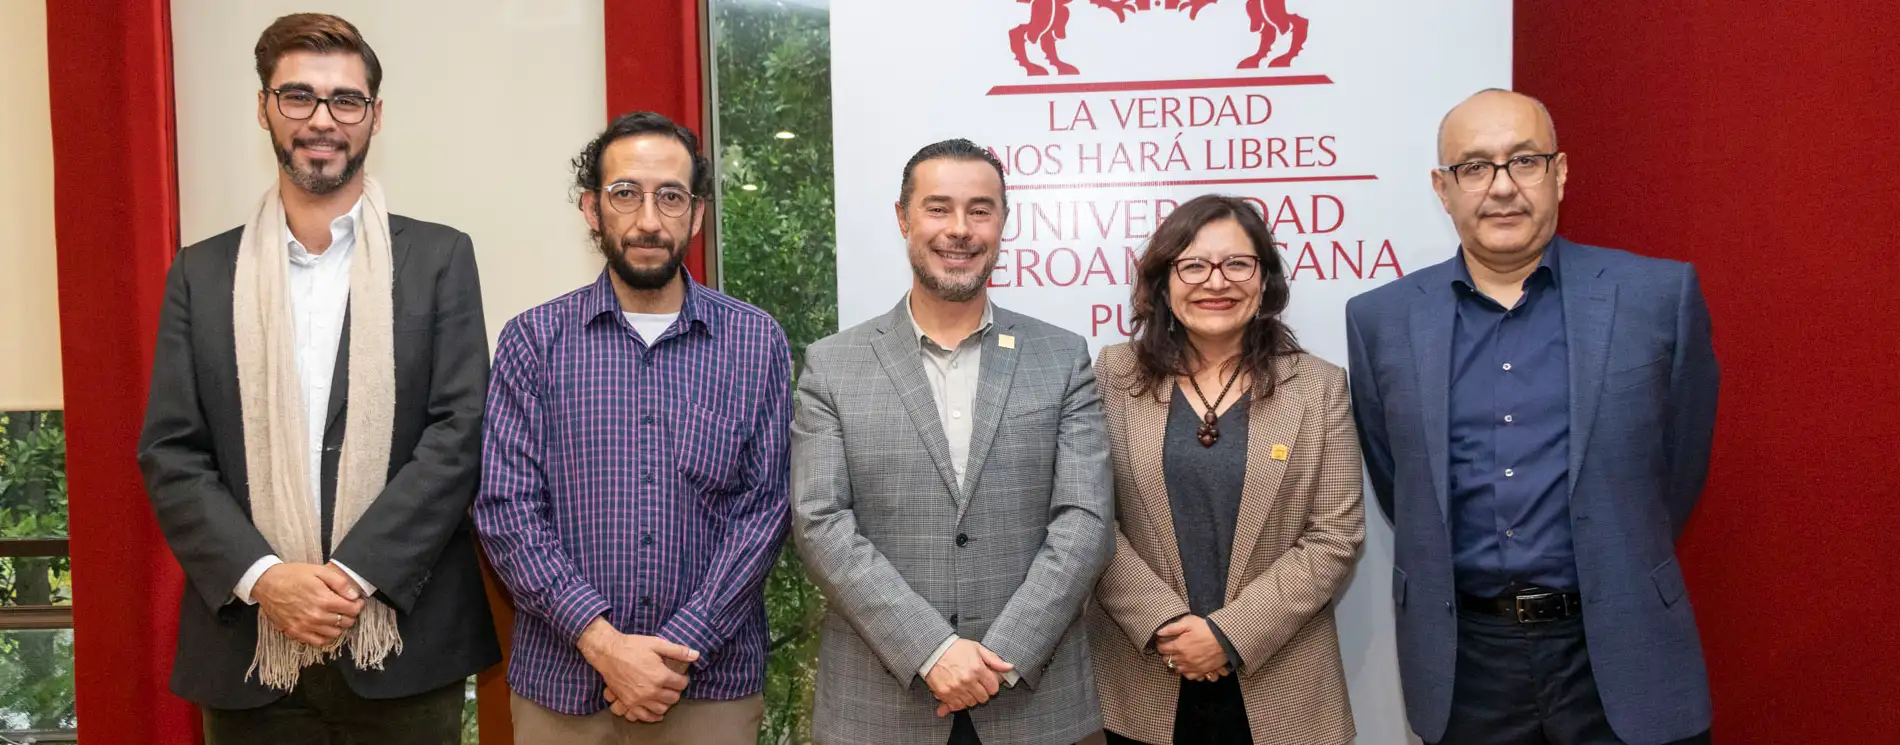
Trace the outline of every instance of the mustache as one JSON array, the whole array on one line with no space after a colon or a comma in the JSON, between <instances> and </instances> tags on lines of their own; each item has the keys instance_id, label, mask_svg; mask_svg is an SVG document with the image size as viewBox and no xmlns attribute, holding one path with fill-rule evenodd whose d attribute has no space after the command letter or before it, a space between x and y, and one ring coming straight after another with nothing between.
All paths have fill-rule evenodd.
<instances>
[{"instance_id":1,"label":"mustache","mask_svg":"<svg viewBox=\"0 0 1900 745\"><path fill-rule=\"evenodd\" d=\"M349 144L346 140L328 137L311 137L307 138L293 138L292 143L294 147L306 148L320 146L330 146L345 150L349 149Z\"/></svg>"},{"instance_id":2,"label":"mustache","mask_svg":"<svg viewBox=\"0 0 1900 745\"><path fill-rule=\"evenodd\" d=\"M622 247L642 247L666 249L671 249L675 246L659 234L638 234L625 237L621 241Z\"/></svg>"}]
</instances>

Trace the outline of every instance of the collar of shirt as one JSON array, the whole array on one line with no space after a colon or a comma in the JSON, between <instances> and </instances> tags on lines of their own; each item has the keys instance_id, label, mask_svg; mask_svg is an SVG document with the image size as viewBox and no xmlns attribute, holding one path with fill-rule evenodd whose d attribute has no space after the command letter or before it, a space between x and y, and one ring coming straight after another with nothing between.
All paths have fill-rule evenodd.
<instances>
[{"instance_id":1,"label":"collar of shirt","mask_svg":"<svg viewBox=\"0 0 1900 745\"><path fill-rule=\"evenodd\" d=\"M907 291L905 298L905 312L909 319L920 346L943 348L926 334L917 323L910 305L910 293ZM983 314L977 329L968 336L964 341L974 337L981 337L987 334L994 324L994 304L986 299ZM962 346L960 341L957 346Z\"/></svg>"},{"instance_id":2,"label":"collar of shirt","mask_svg":"<svg viewBox=\"0 0 1900 745\"><path fill-rule=\"evenodd\" d=\"M631 331L632 327L623 314L610 277L611 268L603 268L593 285L583 290L587 295L578 306L580 324L585 326L606 316ZM714 336L715 315L707 305L703 293L689 271L682 268L684 295L675 326L681 335L696 327L709 336Z\"/></svg>"},{"instance_id":3,"label":"collar of shirt","mask_svg":"<svg viewBox=\"0 0 1900 745\"><path fill-rule=\"evenodd\" d=\"M1545 278L1552 289L1559 289L1559 241L1554 239L1547 244L1538 266L1524 281L1523 287L1527 289L1531 287L1531 282L1541 276ZM1471 276L1465 257L1465 253L1461 245L1454 263L1456 271L1453 280L1454 289L1469 293L1478 291L1474 280Z\"/></svg>"},{"instance_id":4,"label":"collar of shirt","mask_svg":"<svg viewBox=\"0 0 1900 745\"><path fill-rule=\"evenodd\" d=\"M330 224L331 240L330 247L320 254L312 254L305 247L292 233L286 219L284 231L284 239L287 243L290 260L300 266L311 266L327 256L338 255L348 255L353 247L357 228L361 221L363 203L360 197L348 212L332 220Z\"/></svg>"}]
</instances>

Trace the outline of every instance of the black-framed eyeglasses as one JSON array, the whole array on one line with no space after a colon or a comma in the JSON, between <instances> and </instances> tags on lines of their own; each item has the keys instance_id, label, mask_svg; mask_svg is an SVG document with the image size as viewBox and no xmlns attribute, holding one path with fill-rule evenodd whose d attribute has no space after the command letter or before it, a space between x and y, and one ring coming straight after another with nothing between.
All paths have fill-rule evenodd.
<instances>
[{"instance_id":1,"label":"black-framed eyeglasses","mask_svg":"<svg viewBox=\"0 0 1900 745\"><path fill-rule=\"evenodd\" d=\"M314 116L318 106L327 106L331 116L338 124L356 124L364 121L375 99L357 94L341 94L325 98L304 89L265 89L275 96L279 113L291 120L306 120Z\"/></svg>"},{"instance_id":2,"label":"black-framed eyeglasses","mask_svg":"<svg viewBox=\"0 0 1900 745\"><path fill-rule=\"evenodd\" d=\"M1222 276L1230 283L1244 282L1253 278L1258 270L1260 261L1257 256L1243 255L1226 258L1217 264L1206 259L1196 258L1177 259L1172 263L1178 277L1187 284L1198 285L1205 283L1211 278L1217 266Z\"/></svg>"},{"instance_id":3,"label":"black-framed eyeglasses","mask_svg":"<svg viewBox=\"0 0 1900 745\"><path fill-rule=\"evenodd\" d=\"M1529 154L1514 156L1502 163L1482 161L1472 161L1438 168L1453 175L1456 183L1466 192L1480 192L1488 190L1492 185L1498 170L1505 170L1519 187L1530 187L1541 183L1548 172L1550 163L1559 153Z\"/></svg>"},{"instance_id":4,"label":"black-framed eyeglasses","mask_svg":"<svg viewBox=\"0 0 1900 745\"><path fill-rule=\"evenodd\" d=\"M602 196L616 211L625 214L637 213L642 209L649 195L660 213L669 217L679 217L685 215L698 197L682 187L668 186L649 193L628 182L616 182L601 189Z\"/></svg>"}]
</instances>

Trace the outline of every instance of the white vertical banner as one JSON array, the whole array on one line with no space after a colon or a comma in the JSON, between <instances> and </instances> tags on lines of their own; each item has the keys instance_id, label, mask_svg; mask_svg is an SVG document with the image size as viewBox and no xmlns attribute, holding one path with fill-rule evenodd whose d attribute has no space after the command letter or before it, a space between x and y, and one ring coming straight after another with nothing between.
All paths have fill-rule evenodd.
<instances>
[{"instance_id":1,"label":"white vertical banner","mask_svg":"<svg viewBox=\"0 0 1900 745\"><path fill-rule=\"evenodd\" d=\"M1336 364L1346 364L1343 306L1353 296L1451 255L1457 239L1429 186L1439 120L1450 107L1476 90L1510 85L1512 26L1509 0L1422 3L1409 0L964 0L832 0L831 7L840 323L849 327L888 310L911 284L906 251L892 214L904 164L917 149L936 140L963 136L993 150L1007 166L1011 214L990 286L995 303L1077 332L1098 348L1123 340L1130 329L1130 275L1148 237L1175 206L1203 193L1246 197L1264 212L1290 277L1292 298L1286 317L1305 349ZM1336 611L1360 743L1383 745L1408 741L1392 636L1390 527L1369 500L1364 557Z\"/></svg>"}]
</instances>

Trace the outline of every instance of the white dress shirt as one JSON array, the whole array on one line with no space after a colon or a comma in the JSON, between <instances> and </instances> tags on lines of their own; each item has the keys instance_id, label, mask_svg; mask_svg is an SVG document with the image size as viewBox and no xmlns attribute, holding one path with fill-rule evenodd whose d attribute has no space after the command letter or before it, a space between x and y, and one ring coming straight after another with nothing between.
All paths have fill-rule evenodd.
<instances>
[{"instance_id":1,"label":"white dress shirt","mask_svg":"<svg viewBox=\"0 0 1900 745\"><path fill-rule=\"evenodd\" d=\"M331 242L328 249L313 255L293 236L286 223L284 234L288 260L288 285L291 295L295 350L306 414L310 494L317 511L321 514L323 438L330 394L349 298L351 261L363 210L360 198L350 211L330 222ZM247 604L255 604L250 592L258 578L271 567L283 562L274 554L258 559L239 581L232 594ZM343 564L333 561L367 594L374 594L375 588Z\"/></svg>"}]
</instances>

